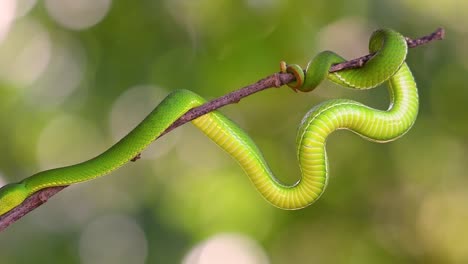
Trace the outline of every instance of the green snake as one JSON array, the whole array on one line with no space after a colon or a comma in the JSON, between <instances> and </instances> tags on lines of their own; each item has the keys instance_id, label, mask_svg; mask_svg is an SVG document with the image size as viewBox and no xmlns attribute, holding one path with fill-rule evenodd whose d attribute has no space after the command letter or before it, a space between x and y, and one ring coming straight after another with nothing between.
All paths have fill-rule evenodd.
<instances>
[{"instance_id":1,"label":"green snake","mask_svg":"<svg viewBox=\"0 0 468 264\"><path fill-rule=\"evenodd\" d=\"M282 183L274 176L259 150L251 138L235 123L217 111L212 112L194 119L192 123L238 162L261 195L274 206L285 209L297 209L305 207L317 200L325 190L328 180L328 165L325 147L327 138L334 130L347 129L369 140L377 142L386 142L394 140L407 132L415 121L418 110L418 95L415 81L405 61L408 48L404 37L395 31L388 29L382 29L374 32L370 39L369 51L376 54L361 68L344 70L329 74L329 67L345 60L331 51L321 52L309 63L305 71L296 65L281 64L282 71L294 74L297 80L289 84L293 89L305 92L312 90L325 78L344 86L356 89L370 89L388 80L391 102L387 111L374 109L355 101L343 99L330 100L313 107L302 120L297 135L297 155L302 175L299 181L289 186ZM75 165L43 171L33 175L17 183L8 184L0 189L0 215L4 214L20 204L33 193L48 187L68 185L90 180L109 173L131 160L167 129L176 120L189 110L206 102L203 98L187 90L177 90L169 95L135 128L117 143L101 154L91 159Z\"/></svg>"}]
</instances>

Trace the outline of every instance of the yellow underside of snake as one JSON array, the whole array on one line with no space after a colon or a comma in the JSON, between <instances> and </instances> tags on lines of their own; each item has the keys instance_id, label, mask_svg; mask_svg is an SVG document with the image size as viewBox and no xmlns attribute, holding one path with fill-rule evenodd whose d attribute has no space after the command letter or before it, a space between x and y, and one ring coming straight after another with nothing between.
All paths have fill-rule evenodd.
<instances>
[{"instance_id":1,"label":"yellow underside of snake","mask_svg":"<svg viewBox=\"0 0 468 264\"><path fill-rule=\"evenodd\" d=\"M305 71L294 65L284 65L282 70L293 73L296 77L296 82L289 85L295 89L302 91L311 91L325 78L344 86L356 89L365 89L372 88L387 81L392 100L387 110L377 110L351 100L341 99L327 101L312 108L303 119L299 127L297 137L297 156L302 174L298 182L290 186L283 184L274 176L256 145L252 140L239 126L217 111L211 112L191 122L238 162L261 195L274 206L285 209L296 209L305 207L316 201L323 193L328 182L328 165L325 147L327 138L336 129L348 129L367 139L378 142L386 142L394 140L407 132L415 121L418 110L418 95L415 81L405 61L407 50L406 40L398 33L387 28L374 32L369 43L370 51L377 54L360 69L350 69L330 74L328 70L332 64L345 60L330 51L319 53L309 64ZM0 189L0 216L20 204L33 193L47 187L68 185L90 180L109 173L126 163L142 151L175 121L190 109L205 103L203 98L187 90L178 90L168 96L133 130L126 136L99 156L78 164L40 172L17 183L8 184Z\"/></svg>"}]
</instances>

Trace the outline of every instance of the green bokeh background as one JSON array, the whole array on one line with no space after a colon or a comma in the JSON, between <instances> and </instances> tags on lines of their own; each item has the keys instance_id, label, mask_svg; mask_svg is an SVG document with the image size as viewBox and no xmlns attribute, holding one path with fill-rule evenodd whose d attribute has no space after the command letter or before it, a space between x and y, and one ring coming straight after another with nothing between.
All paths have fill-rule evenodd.
<instances>
[{"instance_id":1,"label":"green bokeh background","mask_svg":"<svg viewBox=\"0 0 468 264\"><path fill-rule=\"evenodd\" d=\"M261 198L236 163L190 125L182 127L153 144L138 162L127 165L106 177L68 188L0 234L0 263L216 263L189 260L189 253L220 237L237 238L243 250L225 256L225 260L245 257L253 263L468 263L468 150L467 80L468 70L468 19L465 13L468 2L456 0L373 1L369 0L245 0L239 1L199 0L131 1L113 0L106 15L92 27L69 26L59 18L81 21L99 8L57 17L50 9L59 2L64 8L94 1L46 1L18 1L18 7L34 4L28 13L15 19L9 32L0 43L0 178L4 183L19 180L41 170L80 162L100 153L114 143L144 117L165 95L176 89L190 89L210 100L276 72L280 60L303 64L320 50L329 49L349 58L365 55L368 36L378 27L391 27L410 37L425 35L442 26L446 29L446 40L411 50L407 60L417 80L421 101L419 118L411 131L401 139L388 144L371 143L347 131L335 133L328 141L330 180L328 188L318 202L303 210L285 211L272 207ZM281 180L292 183L298 179L299 172L295 155L295 130L302 117L313 105L331 98L353 98L374 107L387 108L389 98L385 87L358 93L326 82L311 94L297 94L286 88L271 89L221 109L250 133ZM217 242L220 248L230 248L229 243Z\"/></svg>"}]
</instances>

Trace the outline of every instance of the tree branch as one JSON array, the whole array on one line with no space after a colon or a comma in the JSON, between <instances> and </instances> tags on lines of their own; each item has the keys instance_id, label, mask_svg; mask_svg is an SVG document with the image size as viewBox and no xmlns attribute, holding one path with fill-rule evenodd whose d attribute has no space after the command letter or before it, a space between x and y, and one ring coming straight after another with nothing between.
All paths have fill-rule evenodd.
<instances>
[{"instance_id":1,"label":"tree branch","mask_svg":"<svg viewBox=\"0 0 468 264\"><path fill-rule=\"evenodd\" d=\"M275 87L277 88L295 80L294 75L287 73L275 73L257 82L213 100L190 110L177 120L168 128L163 132L161 136L166 134L176 128L196 118L229 104L237 103L242 99L253 94L266 89ZM39 191L27 198L22 204L0 217L0 231L1 231L28 213L46 202L51 197L68 186L55 187L47 188ZM437 40L443 39L445 34L444 29L440 28L429 35L416 39L406 38L409 47L412 48ZM334 65L330 68L330 72L334 72L352 68L358 68L363 66L367 61L371 59L374 54L368 54L368 55L338 64ZM138 155L131 161L136 161L140 155Z\"/></svg>"}]
</instances>

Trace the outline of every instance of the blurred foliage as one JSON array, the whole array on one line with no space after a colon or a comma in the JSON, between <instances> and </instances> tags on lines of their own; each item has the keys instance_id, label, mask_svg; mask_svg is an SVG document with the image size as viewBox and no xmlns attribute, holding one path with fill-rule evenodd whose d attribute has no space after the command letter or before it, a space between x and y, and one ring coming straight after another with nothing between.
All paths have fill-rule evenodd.
<instances>
[{"instance_id":1,"label":"blurred foliage","mask_svg":"<svg viewBox=\"0 0 468 264\"><path fill-rule=\"evenodd\" d=\"M102 152L138 123L166 94L176 89L190 89L209 99L239 88L277 71L279 60L304 64L320 50L329 49L351 58L365 54L368 36L378 27L391 27L410 37L423 36L442 26L448 31L446 40L410 50L408 61L420 88L421 108L418 120L412 130L402 138L389 144L377 144L365 141L349 132L338 132L329 139L330 184L319 202L303 210L283 211L270 206L258 194L236 163L189 125L180 128L154 143L138 162L129 164L109 176L69 188L0 234L0 263L216 263L210 253L238 263L468 263L468 230L467 151L468 117L466 109L468 65L467 2L455 0L370 1L320 0L249 0L237 1L195 0L136 1L86 0L4 0L0 5L0 14L8 25L0 25L0 119L1 179L4 183L19 180L41 170L80 162ZM296 181L299 174L295 153L295 128L310 107L329 98L353 98L375 107L387 108L388 96L385 87L359 93L325 83L311 94L296 94L287 88L267 90L221 110L245 127L256 141L279 178L288 183Z\"/></svg>"}]
</instances>

